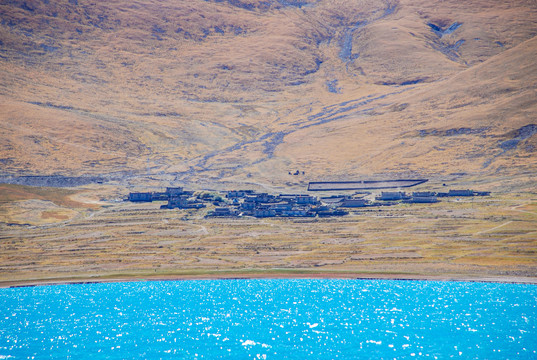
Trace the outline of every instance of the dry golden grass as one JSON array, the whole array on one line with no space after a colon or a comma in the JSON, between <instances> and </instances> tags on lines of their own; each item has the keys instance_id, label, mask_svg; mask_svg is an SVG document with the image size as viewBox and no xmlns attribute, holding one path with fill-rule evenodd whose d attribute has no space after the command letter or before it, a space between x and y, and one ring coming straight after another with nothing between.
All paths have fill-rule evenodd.
<instances>
[{"instance_id":1,"label":"dry golden grass","mask_svg":"<svg viewBox=\"0 0 537 360\"><path fill-rule=\"evenodd\" d=\"M76 198L80 191L70 190L59 188L35 187L5 184L0 184L0 222L14 225L18 224L37 225L41 225L69 220L89 209L95 210L99 207L98 203L81 198L80 201Z\"/></svg>"},{"instance_id":2,"label":"dry golden grass","mask_svg":"<svg viewBox=\"0 0 537 360\"><path fill-rule=\"evenodd\" d=\"M537 134L520 137L520 128L537 123L537 38L537 7L534 1L321 0L299 7L258 0L222 1L59 1L16 0L0 4L0 175L115 175L111 185L85 187L83 193L5 186L0 187L0 276L1 280L116 274L177 274L281 268L329 272L494 275L535 276L535 182ZM308 181L399 178L428 177L437 191L443 182L457 187L495 191L495 198L476 203L452 202L428 206L399 206L340 219L315 221L204 220L194 213L161 212L148 205L99 203L100 198L117 199L131 190L180 185L197 189L255 188L278 192L302 192ZM436 35L429 22L445 29L456 22L462 25L450 34ZM298 177L287 174L298 169L306 173ZM512 149L500 145L518 139Z\"/></svg>"},{"instance_id":3,"label":"dry golden grass","mask_svg":"<svg viewBox=\"0 0 537 360\"><path fill-rule=\"evenodd\" d=\"M77 6L64 0L46 4L38 1L14 1L0 6L3 20L1 27L0 136L0 156L5 174L100 174L127 170L165 182L173 180L189 183L228 181L238 183L255 181L269 187L297 181L287 171L298 168L307 172L302 181L324 178L391 177L418 175L440 179L456 172L474 176L518 175L535 171L536 136L524 139L516 149L504 153L498 144L516 136L516 129L535 122L536 52L537 7L533 1L432 1L345 1L323 0L301 8L257 1L234 2L171 1L127 3L120 1L91 3L80 0ZM427 26L430 22L445 28L456 22L463 24L454 33L438 36ZM464 127L474 132L454 136L420 135L419 130L443 132ZM338 94L330 92L327 83L332 81ZM422 81L401 87L395 84Z\"/></svg>"},{"instance_id":4,"label":"dry golden grass","mask_svg":"<svg viewBox=\"0 0 537 360\"><path fill-rule=\"evenodd\" d=\"M78 191L59 188L36 187L4 184L0 184L0 201L4 203L24 200L35 199L50 201L59 206L74 208L94 208L96 206L72 200L70 197L80 192Z\"/></svg>"},{"instance_id":5,"label":"dry golden grass","mask_svg":"<svg viewBox=\"0 0 537 360\"><path fill-rule=\"evenodd\" d=\"M358 276L387 276L465 278L535 278L537 274L537 200L533 194L521 194L496 195L489 198L451 199L436 204L406 205L358 210L349 216L329 219L266 219L244 218L234 219L202 218L208 210L159 210L160 204L110 203L99 209L81 213L67 221L55 224L51 218L47 224L27 225L1 225L2 240L0 244L0 285L16 281L44 281L50 279L146 276L176 276L244 273L270 274L274 271L292 270L298 273L343 274Z\"/></svg>"}]
</instances>

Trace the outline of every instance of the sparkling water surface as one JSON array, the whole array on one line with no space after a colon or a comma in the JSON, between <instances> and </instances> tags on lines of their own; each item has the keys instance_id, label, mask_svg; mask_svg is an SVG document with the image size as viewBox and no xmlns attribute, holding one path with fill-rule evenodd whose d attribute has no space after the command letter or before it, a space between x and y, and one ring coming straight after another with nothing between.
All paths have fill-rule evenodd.
<instances>
[{"instance_id":1,"label":"sparkling water surface","mask_svg":"<svg viewBox=\"0 0 537 360\"><path fill-rule=\"evenodd\" d=\"M0 289L0 359L295 359L405 359L420 358L443 359L449 358L472 359L537 359L537 286L516 284L372 280L201 280L67 285L6 289Z\"/></svg>"}]
</instances>

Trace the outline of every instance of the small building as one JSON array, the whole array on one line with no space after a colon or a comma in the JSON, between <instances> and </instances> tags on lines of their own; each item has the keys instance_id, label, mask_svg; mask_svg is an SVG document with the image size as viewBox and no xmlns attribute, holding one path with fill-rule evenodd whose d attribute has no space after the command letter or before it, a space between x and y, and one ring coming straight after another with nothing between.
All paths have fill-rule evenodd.
<instances>
[{"instance_id":1,"label":"small building","mask_svg":"<svg viewBox=\"0 0 537 360\"><path fill-rule=\"evenodd\" d=\"M346 198L340 203L340 207L346 207L350 208L361 207L366 207L368 203L368 201L364 199Z\"/></svg>"},{"instance_id":2,"label":"small building","mask_svg":"<svg viewBox=\"0 0 537 360\"><path fill-rule=\"evenodd\" d=\"M259 193L254 196L255 202L260 203L268 202L269 200L269 194L267 193Z\"/></svg>"},{"instance_id":3,"label":"small building","mask_svg":"<svg viewBox=\"0 0 537 360\"><path fill-rule=\"evenodd\" d=\"M257 196L255 195L246 195L244 198L244 202L249 202L256 203L257 201Z\"/></svg>"},{"instance_id":4,"label":"small building","mask_svg":"<svg viewBox=\"0 0 537 360\"><path fill-rule=\"evenodd\" d=\"M308 204L311 205L316 205L318 202L318 198L314 196L306 195L297 195L295 199L297 204L304 205Z\"/></svg>"},{"instance_id":5,"label":"small building","mask_svg":"<svg viewBox=\"0 0 537 360\"><path fill-rule=\"evenodd\" d=\"M435 192L427 191L423 191L421 192L414 192L412 193L412 197L431 197L436 196L436 194Z\"/></svg>"},{"instance_id":6,"label":"small building","mask_svg":"<svg viewBox=\"0 0 537 360\"><path fill-rule=\"evenodd\" d=\"M288 211L292 209L293 207L293 205L286 202L282 202L280 203L270 204L268 208L276 211L277 212Z\"/></svg>"},{"instance_id":7,"label":"small building","mask_svg":"<svg viewBox=\"0 0 537 360\"><path fill-rule=\"evenodd\" d=\"M171 209L176 208L186 208L188 205L188 197L186 196L177 196L179 197L175 197L169 198L167 206L167 208Z\"/></svg>"},{"instance_id":8,"label":"small building","mask_svg":"<svg viewBox=\"0 0 537 360\"><path fill-rule=\"evenodd\" d=\"M282 211L281 216L286 217L313 217L317 214L316 213L308 211L308 209L302 208L293 208L291 209Z\"/></svg>"},{"instance_id":9,"label":"small building","mask_svg":"<svg viewBox=\"0 0 537 360\"><path fill-rule=\"evenodd\" d=\"M333 207L328 206L324 205L319 205L321 206L318 206L310 208L310 211L316 213L320 212L325 211L333 210Z\"/></svg>"},{"instance_id":10,"label":"small building","mask_svg":"<svg viewBox=\"0 0 537 360\"><path fill-rule=\"evenodd\" d=\"M168 203L167 208L171 209L175 208L186 209L199 209L205 207L205 205L201 203L193 201L188 200L188 196L186 195L180 195L182 196L173 197L169 199Z\"/></svg>"},{"instance_id":11,"label":"small building","mask_svg":"<svg viewBox=\"0 0 537 360\"><path fill-rule=\"evenodd\" d=\"M465 190L450 190L449 189L448 196L453 197L459 196L463 197L467 197L474 196L474 191L472 190L467 189Z\"/></svg>"},{"instance_id":12,"label":"small building","mask_svg":"<svg viewBox=\"0 0 537 360\"><path fill-rule=\"evenodd\" d=\"M240 206L241 209L246 210L253 210L255 208L256 204L254 201L244 201Z\"/></svg>"},{"instance_id":13,"label":"small building","mask_svg":"<svg viewBox=\"0 0 537 360\"><path fill-rule=\"evenodd\" d=\"M132 202L151 202L152 200L152 193L146 192L148 193L137 192L133 192L135 193L130 193L129 196L128 200Z\"/></svg>"},{"instance_id":14,"label":"small building","mask_svg":"<svg viewBox=\"0 0 537 360\"><path fill-rule=\"evenodd\" d=\"M404 202L408 203L434 203L438 202L437 195L435 192L425 191L421 192L413 192L411 199L410 199Z\"/></svg>"},{"instance_id":15,"label":"small building","mask_svg":"<svg viewBox=\"0 0 537 360\"><path fill-rule=\"evenodd\" d=\"M390 201L397 200L401 200L405 198L406 198L406 194L403 192L382 192L381 195L376 197L377 200Z\"/></svg>"},{"instance_id":16,"label":"small building","mask_svg":"<svg viewBox=\"0 0 537 360\"><path fill-rule=\"evenodd\" d=\"M296 197L301 195L297 194L279 194L278 197L283 200L292 200L296 198Z\"/></svg>"},{"instance_id":17,"label":"small building","mask_svg":"<svg viewBox=\"0 0 537 360\"><path fill-rule=\"evenodd\" d=\"M276 198L290 202L293 202L300 205L315 205L319 203L319 201L317 197L308 195L298 194L281 194Z\"/></svg>"},{"instance_id":18,"label":"small building","mask_svg":"<svg viewBox=\"0 0 537 360\"><path fill-rule=\"evenodd\" d=\"M253 213L255 217L261 218L266 217L274 217L276 214L275 210L269 209L255 209Z\"/></svg>"},{"instance_id":19,"label":"small building","mask_svg":"<svg viewBox=\"0 0 537 360\"><path fill-rule=\"evenodd\" d=\"M267 193L261 193L253 196L255 202L258 203L269 203L278 201L278 200L275 195L270 195Z\"/></svg>"}]
</instances>

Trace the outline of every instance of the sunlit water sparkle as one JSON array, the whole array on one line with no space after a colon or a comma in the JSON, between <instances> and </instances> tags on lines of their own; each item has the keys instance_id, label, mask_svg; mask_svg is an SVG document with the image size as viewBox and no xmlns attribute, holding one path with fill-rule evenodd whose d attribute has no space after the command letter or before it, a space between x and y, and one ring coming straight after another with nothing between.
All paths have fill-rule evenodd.
<instances>
[{"instance_id":1,"label":"sunlit water sparkle","mask_svg":"<svg viewBox=\"0 0 537 360\"><path fill-rule=\"evenodd\" d=\"M359 280L200 280L67 285L6 289L0 289L0 359L182 359L407 359L420 358L441 359L450 358L473 359L537 359L537 285L448 282Z\"/></svg>"}]
</instances>

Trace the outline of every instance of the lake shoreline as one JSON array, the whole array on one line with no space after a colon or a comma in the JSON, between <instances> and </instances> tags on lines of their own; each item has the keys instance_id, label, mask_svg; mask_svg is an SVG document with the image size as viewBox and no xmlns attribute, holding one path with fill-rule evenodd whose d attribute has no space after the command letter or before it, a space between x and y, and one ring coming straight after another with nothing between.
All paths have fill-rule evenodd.
<instances>
[{"instance_id":1,"label":"lake shoreline","mask_svg":"<svg viewBox=\"0 0 537 360\"><path fill-rule=\"evenodd\" d=\"M369 274L346 272L299 272L295 273L273 272L228 272L204 274L164 274L114 275L66 277L4 281L0 281L0 288L11 288L45 286L102 283L137 282L150 281L175 281L198 280L238 280L261 279L279 279L283 280L300 279L328 279L383 280L416 281L468 282L504 283L527 284L537 284L537 277L507 276L475 276L451 274L439 275L399 274Z\"/></svg>"}]
</instances>

